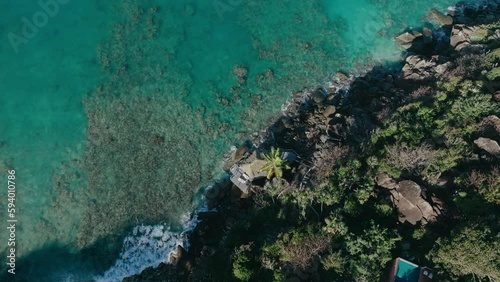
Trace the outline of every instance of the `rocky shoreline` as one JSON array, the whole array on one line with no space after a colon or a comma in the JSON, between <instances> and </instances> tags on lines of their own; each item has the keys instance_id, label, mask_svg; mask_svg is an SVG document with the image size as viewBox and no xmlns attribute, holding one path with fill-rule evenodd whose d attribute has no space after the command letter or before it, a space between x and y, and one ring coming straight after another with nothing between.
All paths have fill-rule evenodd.
<instances>
[{"instance_id":1,"label":"rocky shoreline","mask_svg":"<svg viewBox=\"0 0 500 282\"><path fill-rule=\"evenodd\" d=\"M157 269L149 268L139 274L123 280L128 282L143 281L182 281L186 280L195 281L203 276L203 265L216 250L226 234L234 224L245 219L250 210L259 206L259 198L272 186L281 186L280 195L304 187L323 185L330 172L324 168L355 150L363 151L362 142L390 115L410 100L421 99L415 89L428 87L430 81L435 81L460 71L460 67L473 65L475 55L500 47L500 28L491 22L500 19L500 1L482 1L471 5L460 3L445 15L433 10L428 17L439 27L432 29L426 26L419 29L409 30L395 37L405 54L405 58L400 65L386 66L377 66L366 73L356 76L337 73L329 84L314 90L307 90L296 93L290 100L281 115L264 130L253 135L246 144L231 153L225 165L226 171L235 163L249 163L259 157L259 153L273 147L283 148L295 152L299 158L293 169L285 174L283 179L253 183L250 194L243 193L227 179L222 179L206 191L205 198L209 210L197 213L199 223L189 235L190 246L187 251L181 247L170 258L170 264L161 264ZM398 220L412 224L424 224L443 214L453 212L443 209L442 200L435 196L425 196L425 190L411 180L398 182L384 173L376 178L378 186L386 189L400 215ZM483 139L475 141L479 148L494 156L498 153L494 143ZM500 83L495 76L485 87L493 93L496 102L500 102ZM303 281L307 281L310 273L295 273ZM436 181L444 187L447 183L447 177L439 177ZM492 119L498 130L498 117Z\"/></svg>"}]
</instances>

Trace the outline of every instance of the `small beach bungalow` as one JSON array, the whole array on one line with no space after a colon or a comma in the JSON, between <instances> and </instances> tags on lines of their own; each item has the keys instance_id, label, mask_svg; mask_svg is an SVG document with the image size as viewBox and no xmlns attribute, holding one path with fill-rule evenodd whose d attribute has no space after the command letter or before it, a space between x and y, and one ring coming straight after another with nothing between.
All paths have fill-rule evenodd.
<instances>
[{"instance_id":1,"label":"small beach bungalow","mask_svg":"<svg viewBox=\"0 0 500 282\"><path fill-rule=\"evenodd\" d=\"M234 164L230 169L231 174L232 174L230 178L231 182L239 188L242 192L247 193L249 188L251 184L251 180L249 176L244 172L241 170L238 164Z\"/></svg>"}]
</instances>

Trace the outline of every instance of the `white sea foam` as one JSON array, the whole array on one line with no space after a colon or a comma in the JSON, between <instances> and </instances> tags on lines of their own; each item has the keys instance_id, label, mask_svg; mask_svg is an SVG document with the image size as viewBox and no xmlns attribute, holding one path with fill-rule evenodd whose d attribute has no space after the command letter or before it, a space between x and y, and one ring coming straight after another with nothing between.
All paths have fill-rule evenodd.
<instances>
[{"instance_id":1,"label":"white sea foam","mask_svg":"<svg viewBox=\"0 0 500 282\"><path fill-rule=\"evenodd\" d=\"M170 259L170 254L175 253L179 245L186 249L190 246L185 234L194 229L198 221L196 213L191 219L188 214L182 217L184 230L181 232L172 232L170 228L163 225L141 225L134 227L130 235L125 238L121 254L115 264L101 276L94 277L95 281L100 282L114 282L121 281L126 277L141 273L145 269L149 267L158 267L160 263L168 263Z\"/></svg>"}]
</instances>

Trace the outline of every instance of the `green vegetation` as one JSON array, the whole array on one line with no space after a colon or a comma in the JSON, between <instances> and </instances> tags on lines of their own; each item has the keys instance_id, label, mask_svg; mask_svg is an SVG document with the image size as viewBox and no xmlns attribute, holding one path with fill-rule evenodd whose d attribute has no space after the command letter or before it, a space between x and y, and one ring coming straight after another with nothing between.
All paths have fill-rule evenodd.
<instances>
[{"instance_id":1,"label":"green vegetation","mask_svg":"<svg viewBox=\"0 0 500 282\"><path fill-rule=\"evenodd\" d=\"M252 271L250 267L248 267L248 263L250 262L248 255L251 250L251 245L241 245L235 252L234 256L233 271L235 278L236 278L242 281L248 281L251 279L252 275Z\"/></svg>"},{"instance_id":2,"label":"green vegetation","mask_svg":"<svg viewBox=\"0 0 500 282\"><path fill-rule=\"evenodd\" d=\"M283 170L288 169L290 169L290 167L285 160L282 159L281 156L280 150L273 147L272 146L270 154L263 153L262 156L267 162L266 166L262 168L261 172L262 171L266 171L268 172L267 177L267 179L271 179L274 176L278 178L282 178L283 174Z\"/></svg>"},{"instance_id":3,"label":"green vegetation","mask_svg":"<svg viewBox=\"0 0 500 282\"><path fill-rule=\"evenodd\" d=\"M491 81L500 80L500 68L494 68L494 69L490 71L486 74L486 78Z\"/></svg>"},{"instance_id":4,"label":"green vegetation","mask_svg":"<svg viewBox=\"0 0 500 282\"><path fill-rule=\"evenodd\" d=\"M390 232L386 229L379 226L371 222L369 227L359 236L351 233L346 238L345 248L347 255L348 253L349 274L356 278L356 281L373 281L373 277L378 277L380 270L384 268L387 263L392 260L392 251L396 246L396 242L402 239L394 232Z\"/></svg>"},{"instance_id":5,"label":"green vegetation","mask_svg":"<svg viewBox=\"0 0 500 282\"><path fill-rule=\"evenodd\" d=\"M442 238L437 242L435 247L432 251L430 257L441 271L449 273L454 277L467 276L472 276L481 279L489 278L489 281L500 281L500 234L492 232L488 226L473 224L472 225L458 228L452 232L450 238Z\"/></svg>"}]
</instances>

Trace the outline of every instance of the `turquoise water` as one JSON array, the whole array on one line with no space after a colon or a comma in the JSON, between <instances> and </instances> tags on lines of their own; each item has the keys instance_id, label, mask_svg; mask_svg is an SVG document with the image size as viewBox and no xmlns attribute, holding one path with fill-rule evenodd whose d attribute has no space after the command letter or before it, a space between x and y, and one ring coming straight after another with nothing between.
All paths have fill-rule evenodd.
<instances>
[{"instance_id":1,"label":"turquoise water","mask_svg":"<svg viewBox=\"0 0 500 282\"><path fill-rule=\"evenodd\" d=\"M399 0L312 0L302 1L280 0L271 2L249 0L230 5L236 1L177 1L168 4L158 0L140 1L66 1L44 19L37 16L43 9L33 1L10 0L0 3L0 61L3 65L0 69L0 177L6 178L6 169L16 169L18 210L17 249L20 277L37 277L37 281L79 281L93 277L112 281L165 259L164 255L178 238L175 232L182 229L183 219L201 200L199 190L221 174L222 154L260 128L277 113L291 93L326 82L333 73L371 62L399 59L399 52L391 39L393 35L411 26L419 26L430 7L445 11L452 0L403 1ZM23 36L24 17L33 22L33 15L40 26ZM145 230L130 234L123 245L124 236L142 224ZM2 227L1 242L6 242L7 235ZM0 212L1 219L8 217L3 207ZM137 243L137 238L156 245ZM6 199L6 189L1 188L2 199ZM115 265L124 244L125 249ZM134 262L128 268L124 261Z\"/></svg>"}]
</instances>

